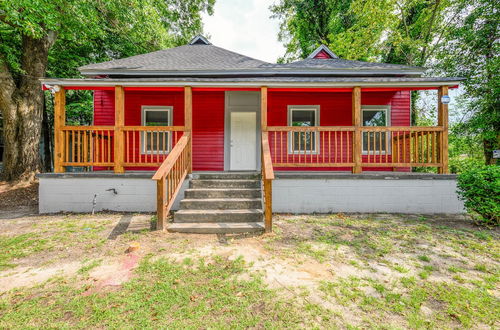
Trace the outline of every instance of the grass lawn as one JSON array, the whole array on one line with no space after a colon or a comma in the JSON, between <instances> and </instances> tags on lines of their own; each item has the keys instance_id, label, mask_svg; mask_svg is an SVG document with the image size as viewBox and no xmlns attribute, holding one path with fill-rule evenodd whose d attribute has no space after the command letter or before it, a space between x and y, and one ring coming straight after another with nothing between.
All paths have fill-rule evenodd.
<instances>
[{"instance_id":1,"label":"grass lawn","mask_svg":"<svg viewBox=\"0 0 500 330\"><path fill-rule=\"evenodd\" d=\"M460 218L386 214L362 215L275 216L275 233L261 236L231 235L186 235L149 231L151 215L109 214L104 213L93 215L17 216L0 220L0 328L52 327L101 328L283 328L498 328L500 324L499 257L499 231L481 229ZM126 252L131 242L137 242L141 248L131 253Z\"/></svg>"}]
</instances>

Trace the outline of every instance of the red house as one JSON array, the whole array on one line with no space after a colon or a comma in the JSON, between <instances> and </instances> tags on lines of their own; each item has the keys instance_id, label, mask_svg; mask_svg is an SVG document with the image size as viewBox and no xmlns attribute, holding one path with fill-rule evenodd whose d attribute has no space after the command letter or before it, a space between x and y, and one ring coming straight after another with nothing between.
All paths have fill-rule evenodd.
<instances>
[{"instance_id":1,"label":"red house","mask_svg":"<svg viewBox=\"0 0 500 330\"><path fill-rule=\"evenodd\" d=\"M401 65L343 60L322 44L304 60L285 64L267 63L214 46L202 36L197 36L187 45L136 56L80 67L85 79L43 79L43 87L55 93L55 173L41 175L40 212L69 211L88 211L92 194L93 208L147 212L156 203L159 229L167 228L166 217L170 209L178 209L169 230L193 232L232 232L261 230L263 214L267 231L271 229L272 212L390 212L449 213L462 210L454 192L454 177L448 175L448 89L458 87L461 78L422 77L426 69ZM71 89L94 90L94 122L92 126L67 126L65 120L65 91ZM411 90L438 90L438 126L416 127L410 124L410 94ZM436 167L441 176L409 173L414 167ZM71 198L63 187L76 184L84 190ZM111 189L87 188L93 179ZM151 177L157 182L156 189L151 186ZM420 190L415 199L415 189Z\"/></svg>"}]
</instances>

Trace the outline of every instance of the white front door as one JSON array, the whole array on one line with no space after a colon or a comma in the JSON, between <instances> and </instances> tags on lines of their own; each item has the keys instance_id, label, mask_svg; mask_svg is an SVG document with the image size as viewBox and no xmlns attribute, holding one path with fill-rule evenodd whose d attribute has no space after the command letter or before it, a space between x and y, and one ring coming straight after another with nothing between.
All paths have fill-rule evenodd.
<instances>
[{"instance_id":1,"label":"white front door","mask_svg":"<svg viewBox=\"0 0 500 330\"><path fill-rule=\"evenodd\" d=\"M257 154L256 117L256 112L235 112L230 113L230 170L256 170Z\"/></svg>"}]
</instances>

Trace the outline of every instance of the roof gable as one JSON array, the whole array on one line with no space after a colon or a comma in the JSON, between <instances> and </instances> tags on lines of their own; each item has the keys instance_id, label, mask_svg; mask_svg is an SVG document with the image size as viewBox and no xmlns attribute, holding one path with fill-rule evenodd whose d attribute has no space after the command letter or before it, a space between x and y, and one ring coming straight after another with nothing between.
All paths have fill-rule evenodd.
<instances>
[{"instance_id":1,"label":"roof gable","mask_svg":"<svg viewBox=\"0 0 500 330\"><path fill-rule=\"evenodd\" d=\"M198 44L205 45L211 45L211 44L205 37L201 35L196 35L189 43L189 45L194 45Z\"/></svg>"},{"instance_id":2,"label":"roof gable","mask_svg":"<svg viewBox=\"0 0 500 330\"><path fill-rule=\"evenodd\" d=\"M322 44L311 53L307 58L312 59L310 58L323 59L336 59L339 57L329 49L326 45Z\"/></svg>"}]
</instances>

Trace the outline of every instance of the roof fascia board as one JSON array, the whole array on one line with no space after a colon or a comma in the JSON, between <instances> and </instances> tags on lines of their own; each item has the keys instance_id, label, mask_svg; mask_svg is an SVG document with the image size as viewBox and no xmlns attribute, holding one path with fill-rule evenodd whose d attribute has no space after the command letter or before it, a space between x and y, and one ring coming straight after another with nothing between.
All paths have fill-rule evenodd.
<instances>
[{"instance_id":1,"label":"roof fascia board","mask_svg":"<svg viewBox=\"0 0 500 330\"><path fill-rule=\"evenodd\" d=\"M330 70L326 69L306 70L290 70L276 69L278 70L257 71L253 70L227 71L191 71L187 70L179 71L164 71L142 70L81 70L82 75L90 76L97 75L116 75L139 76L153 76L168 75L183 76L200 75L198 76L229 75L254 74L259 75L278 75L301 74L325 75L332 74L351 74L355 75L376 74L421 74L426 70L410 69L402 69L398 70L392 69L342 69Z\"/></svg>"},{"instance_id":2,"label":"roof fascia board","mask_svg":"<svg viewBox=\"0 0 500 330\"><path fill-rule=\"evenodd\" d=\"M365 87L427 87L450 86L459 85L462 80L438 81L416 82L350 82L271 82L267 81L243 82L206 82L174 81L170 82L166 81L156 82L133 81L107 80L105 81L97 79L95 81L63 79L41 79L43 85L79 86L113 86L118 85L126 87L163 87L167 86L171 87L182 86L205 87L258 87L262 86L282 88L291 87L302 87L306 88L325 87L336 87L351 88L356 86Z\"/></svg>"}]
</instances>

